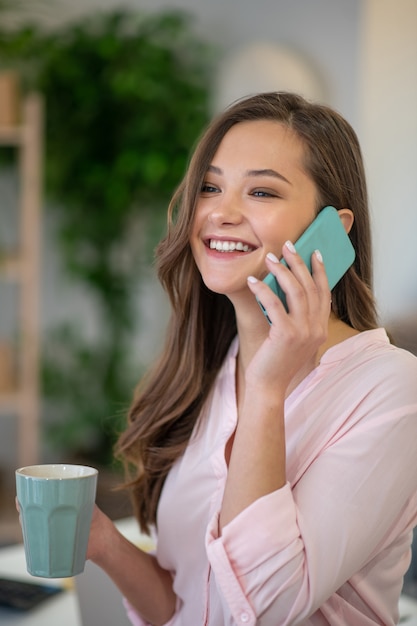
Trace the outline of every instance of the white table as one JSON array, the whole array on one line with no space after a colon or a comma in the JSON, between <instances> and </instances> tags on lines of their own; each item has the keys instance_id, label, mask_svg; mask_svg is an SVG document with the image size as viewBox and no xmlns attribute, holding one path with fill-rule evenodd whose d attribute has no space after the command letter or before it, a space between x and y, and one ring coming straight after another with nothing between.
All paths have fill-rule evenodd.
<instances>
[{"instance_id":1,"label":"white table","mask_svg":"<svg viewBox=\"0 0 417 626\"><path fill-rule=\"evenodd\" d=\"M48 599L36 608L28 612L13 612L0 608L0 623L9 626L82 626L77 594L71 579L53 580L33 577L27 573L23 544L0 549L0 576L33 582L45 582L49 585L66 585L67 589L62 593Z\"/></svg>"}]
</instances>

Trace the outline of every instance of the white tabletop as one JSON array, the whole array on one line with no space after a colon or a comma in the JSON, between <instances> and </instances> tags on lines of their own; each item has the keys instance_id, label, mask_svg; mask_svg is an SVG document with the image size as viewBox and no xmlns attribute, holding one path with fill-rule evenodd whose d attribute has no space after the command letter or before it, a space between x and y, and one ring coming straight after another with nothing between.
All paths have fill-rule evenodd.
<instances>
[{"instance_id":1,"label":"white tabletop","mask_svg":"<svg viewBox=\"0 0 417 626\"><path fill-rule=\"evenodd\" d=\"M109 579L95 566L91 563L86 564L85 572L73 579L49 579L31 576L27 571L23 543L0 549L0 577L10 578L32 582L44 582L49 585L56 585L64 588L63 592L46 600L36 608L27 612L16 612L0 608L0 625L15 626L83 626L82 615L84 619L84 626L106 625L106 603L102 601L98 607L92 593L92 602L95 606L85 606L89 599L85 597L90 589L94 594L97 585L102 585L103 596L107 597L111 609L111 604L119 604L121 609L120 616L120 625L124 616L124 611L121 605L121 596ZM148 537L141 534L133 518L116 521L116 526L132 542L144 549L150 549L155 545ZM80 608L80 599L83 604Z\"/></svg>"},{"instance_id":2,"label":"white tabletop","mask_svg":"<svg viewBox=\"0 0 417 626\"><path fill-rule=\"evenodd\" d=\"M0 608L0 623L9 626L60 626L82 626L77 596L71 579L54 580L34 577L27 573L23 544L0 549L0 576L33 582L45 582L49 585L67 586L64 592L48 599L33 610L26 612L15 612Z\"/></svg>"},{"instance_id":3,"label":"white tabletop","mask_svg":"<svg viewBox=\"0 0 417 626\"><path fill-rule=\"evenodd\" d=\"M400 599L400 613L401 617L400 622L401 626L417 626L417 600L403 595Z\"/></svg>"}]
</instances>

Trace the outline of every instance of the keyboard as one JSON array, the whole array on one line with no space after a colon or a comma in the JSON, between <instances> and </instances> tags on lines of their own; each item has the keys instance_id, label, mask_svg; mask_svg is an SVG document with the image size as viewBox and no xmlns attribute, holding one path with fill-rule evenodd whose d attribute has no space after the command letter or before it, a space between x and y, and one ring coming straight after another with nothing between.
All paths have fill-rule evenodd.
<instances>
[{"instance_id":1,"label":"keyboard","mask_svg":"<svg viewBox=\"0 0 417 626\"><path fill-rule=\"evenodd\" d=\"M28 611L41 603L63 591L61 587L54 586L41 583L36 583L32 582L0 578L0 607L11 609L18 611Z\"/></svg>"}]
</instances>

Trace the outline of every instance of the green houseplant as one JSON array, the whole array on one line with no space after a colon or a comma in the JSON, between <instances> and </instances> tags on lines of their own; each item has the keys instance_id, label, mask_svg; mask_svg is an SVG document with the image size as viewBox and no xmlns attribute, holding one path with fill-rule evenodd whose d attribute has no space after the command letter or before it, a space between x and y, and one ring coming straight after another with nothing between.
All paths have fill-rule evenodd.
<instances>
[{"instance_id":1,"label":"green houseplant","mask_svg":"<svg viewBox=\"0 0 417 626\"><path fill-rule=\"evenodd\" d=\"M190 17L183 13L167 12L149 15L119 11L95 15L48 34L26 27L8 38L3 48L26 58L32 71L29 83L44 94L46 105L46 186L49 210L55 212L59 223L59 244L68 275L86 288L97 306L99 331L95 340L86 337L81 326L74 321L53 329L44 338L44 374L43 383L48 437L54 449L99 463L108 463L112 456L112 447L141 368L130 347L136 330L135 285L142 269L148 265L153 244L162 232L167 201L183 174L190 149L208 118L210 50L193 36ZM132 231L140 240L132 241Z\"/></svg>"}]
</instances>

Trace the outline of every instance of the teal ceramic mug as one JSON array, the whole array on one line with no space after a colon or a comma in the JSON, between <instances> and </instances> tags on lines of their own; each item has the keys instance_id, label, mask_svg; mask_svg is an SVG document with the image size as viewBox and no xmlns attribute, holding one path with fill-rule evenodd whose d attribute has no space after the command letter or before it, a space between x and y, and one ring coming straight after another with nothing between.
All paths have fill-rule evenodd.
<instances>
[{"instance_id":1,"label":"teal ceramic mug","mask_svg":"<svg viewBox=\"0 0 417 626\"><path fill-rule=\"evenodd\" d=\"M16 470L16 488L21 520L27 568L28 572L34 576L52 578L71 577L83 572L85 563L91 522L95 500L98 471L92 467L67 464L45 464L25 467Z\"/></svg>"}]
</instances>

